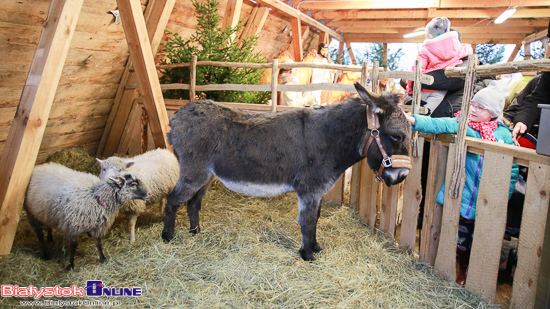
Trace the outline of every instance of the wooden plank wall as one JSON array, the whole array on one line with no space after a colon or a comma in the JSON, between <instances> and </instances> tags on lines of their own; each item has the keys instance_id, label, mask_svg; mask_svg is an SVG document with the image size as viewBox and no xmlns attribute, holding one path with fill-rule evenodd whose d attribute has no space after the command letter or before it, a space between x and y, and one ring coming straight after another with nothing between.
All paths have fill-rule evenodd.
<instances>
[{"instance_id":1,"label":"wooden plank wall","mask_svg":"<svg viewBox=\"0 0 550 309\"><path fill-rule=\"evenodd\" d=\"M37 161L42 162L50 154L63 148L76 145L84 146L91 153L95 152L111 107L128 55L128 48L122 28L122 24L114 25L114 15L107 13L116 9L115 1L99 0L85 0L63 70ZM5 0L0 2L0 36L4 44L0 44L0 110L0 153L2 153L8 133L38 41L51 1L47 0ZM142 5L147 0L141 0Z\"/></svg>"},{"instance_id":2,"label":"wooden plank wall","mask_svg":"<svg viewBox=\"0 0 550 309\"><path fill-rule=\"evenodd\" d=\"M116 1L104 0L85 0L56 94L37 161L41 163L52 153L67 147L79 145L85 147L91 155L95 155L129 56L127 44L121 23L115 25L113 15L108 12L117 8ZM2 0L0 4L0 47L0 114L0 154L3 152L8 133L27 75L50 4L52 0ZM286 25L290 30L290 22L271 10L261 31L257 48L268 61L290 47L291 39L288 30L284 31ZM188 38L194 32L196 25L195 11L190 1L177 1L167 29ZM240 19L247 18L256 4L244 0ZM309 31L311 46L316 46L315 31ZM222 0L219 9L221 15L225 12L226 1ZM148 1L140 0L143 10ZM154 60L158 61L163 55L158 55ZM314 48L305 45L304 49ZM157 51L162 52L162 47Z\"/></svg>"}]
</instances>

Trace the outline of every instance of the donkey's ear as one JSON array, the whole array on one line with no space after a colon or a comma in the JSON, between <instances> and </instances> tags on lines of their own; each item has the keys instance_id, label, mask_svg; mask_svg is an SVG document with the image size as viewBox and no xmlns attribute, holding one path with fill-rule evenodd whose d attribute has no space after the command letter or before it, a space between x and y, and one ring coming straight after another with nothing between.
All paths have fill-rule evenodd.
<instances>
[{"instance_id":1,"label":"donkey's ear","mask_svg":"<svg viewBox=\"0 0 550 309\"><path fill-rule=\"evenodd\" d=\"M370 106L375 113L383 113L387 106L384 104L385 102L382 98L381 100L381 96L382 95L373 93L364 88L361 84L356 82L354 85L357 91L357 92L364 102Z\"/></svg>"}]
</instances>

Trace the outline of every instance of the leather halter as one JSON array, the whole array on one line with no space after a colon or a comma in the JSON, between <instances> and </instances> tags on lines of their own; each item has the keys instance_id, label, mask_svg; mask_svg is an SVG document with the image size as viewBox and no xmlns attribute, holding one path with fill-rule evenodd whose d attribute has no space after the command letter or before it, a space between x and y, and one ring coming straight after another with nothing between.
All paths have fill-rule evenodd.
<instances>
[{"instance_id":1,"label":"leather halter","mask_svg":"<svg viewBox=\"0 0 550 309\"><path fill-rule=\"evenodd\" d=\"M367 157L368 148L369 148L373 140L375 140L382 155L383 159L380 165L378 172L374 173L377 182L382 181L382 175L385 167L404 168L412 169L411 161L409 156L401 155L393 155L392 157L388 156L382 145L378 128L380 127L378 115L375 113L369 105L367 105L367 120L368 130L370 130L370 136L365 146L364 151L365 157Z\"/></svg>"}]
</instances>

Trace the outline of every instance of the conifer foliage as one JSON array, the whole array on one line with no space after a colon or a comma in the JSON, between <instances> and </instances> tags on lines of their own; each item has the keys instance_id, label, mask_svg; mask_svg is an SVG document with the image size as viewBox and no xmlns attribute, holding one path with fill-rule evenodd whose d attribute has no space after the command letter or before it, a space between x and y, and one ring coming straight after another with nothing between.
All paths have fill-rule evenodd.
<instances>
[{"instance_id":1,"label":"conifer foliage","mask_svg":"<svg viewBox=\"0 0 550 309\"><path fill-rule=\"evenodd\" d=\"M221 19L218 13L219 2L215 0L206 0L202 2L195 0L191 1L195 8L198 23L196 33L189 38L185 40L177 33L166 31L169 35L167 43L162 43L166 57L160 64L177 63L190 63L193 55L197 55L197 61L215 61L253 63L266 63L265 59L259 53L253 50L257 43L258 36L244 38L240 41L232 38L242 31L243 20L235 27L220 28ZM203 66L197 66L196 79L196 85L227 84L258 84L264 70L243 68ZM221 102L237 102L265 104L270 96L270 92L229 91L209 91L205 93L196 93L199 97ZM161 83L190 83L190 67L166 69L162 71ZM164 97L175 99L189 99L189 92L185 90L165 90Z\"/></svg>"}]
</instances>

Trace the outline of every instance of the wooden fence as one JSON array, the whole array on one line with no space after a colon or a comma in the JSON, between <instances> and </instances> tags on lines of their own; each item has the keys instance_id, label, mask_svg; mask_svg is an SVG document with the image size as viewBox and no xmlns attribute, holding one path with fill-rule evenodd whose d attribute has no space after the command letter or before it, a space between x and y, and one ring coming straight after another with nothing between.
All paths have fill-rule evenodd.
<instances>
[{"instance_id":1,"label":"wooden fence","mask_svg":"<svg viewBox=\"0 0 550 309\"><path fill-rule=\"evenodd\" d=\"M421 237L418 253L421 260L433 265L436 272L454 281L456 275L455 256L461 195L465 179L461 172L466 151L485 155L484 170L480 183L477 206L476 227L466 288L480 295L490 302L494 302L502 241L505 229L510 172L513 163L529 167L529 174L519 242L517 268L515 272L511 307L516 308L533 308L545 302L548 286L547 274L539 276L542 258L550 259L549 246L543 247L550 197L550 157L539 155L533 150L476 139L464 136L467 123L463 122L457 135L430 135L414 133L411 152L413 167L404 183L399 186L388 187L376 181L365 159L353 166L350 188L350 207L355 207L367 224L391 235L395 235L396 227L401 222L399 245L415 252L419 206L424 196L424 210L423 225L419 230ZM277 91L297 91L330 90L356 92L352 85L334 84L294 85L277 85L277 73L279 68L292 68L301 67L359 71L363 73L361 83L366 86L367 75L370 74L374 92L378 92L378 80L390 77L416 80L412 107L403 107L406 112L418 113L420 109L420 82L431 84L432 78L417 72L379 72L377 63L369 70L364 62L363 67L306 63L292 63L252 64L221 62L197 62L195 58L191 63L158 66L157 69L191 66L191 85L179 84L160 85L162 89L189 89L191 99L195 96L195 91L222 90L253 91L271 91L273 104L269 106L237 103L224 103L238 108L265 112L289 109L294 107L277 106ZM194 74L196 65L225 66L248 68L273 68L272 85L213 85L195 86ZM463 105L464 112L468 112L472 89L472 84L478 71L484 76L498 74L537 70L550 70L550 61L544 60L513 62L498 67L496 72L492 66L476 66L477 61L470 60L469 68L447 69L449 76L466 76L466 86ZM434 201L443 183L451 184L455 182L455 196L446 196L445 208ZM344 182L342 176L325 198L341 204L344 190ZM179 100L165 100L169 115L187 102ZM421 182L421 168L428 168L426 190L422 193ZM430 143L430 153L423 154L424 143ZM429 156L428 166L422 166L423 156Z\"/></svg>"}]
</instances>

